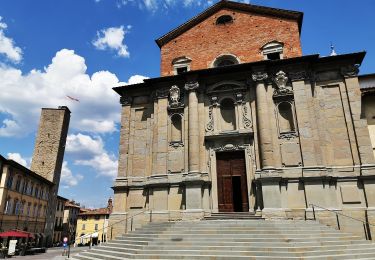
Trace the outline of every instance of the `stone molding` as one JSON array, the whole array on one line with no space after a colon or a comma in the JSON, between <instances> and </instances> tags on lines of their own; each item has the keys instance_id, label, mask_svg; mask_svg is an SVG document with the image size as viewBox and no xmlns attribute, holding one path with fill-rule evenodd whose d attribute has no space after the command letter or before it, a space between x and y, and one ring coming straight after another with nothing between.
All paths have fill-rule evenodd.
<instances>
[{"instance_id":1,"label":"stone molding","mask_svg":"<svg viewBox=\"0 0 375 260\"><path fill-rule=\"evenodd\" d=\"M352 64L354 65L349 65L342 67L341 68L341 74L346 78L353 77L357 77L359 72L359 64Z\"/></svg>"},{"instance_id":2,"label":"stone molding","mask_svg":"<svg viewBox=\"0 0 375 260\"><path fill-rule=\"evenodd\" d=\"M128 96L121 96L120 99L120 104L123 106L128 106L132 104L132 97Z\"/></svg>"},{"instance_id":3,"label":"stone molding","mask_svg":"<svg viewBox=\"0 0 375 260\"><path fill-rule=\"evenodd\" d=\"M198 90L199 86L199 83L196 81L192 81L190 82L186 82L184 88L185 86L185 90L188 91L194 91Z\"/></svg>"},{"instance_id":4,"label":"stone molding","mask_svg":"<svg viewBox=\"0 0 375 260\"><path fill-rule=\"evenodd\" d=\"M266 81L264 80L268 79L268 74L265 72L257 72L253 74L252 75L252 80L256 82L262 81Z\"/></svg>"},{"instance_id":5,"label":"stone molding","mask_svg":"<svg viewBox=\"0 0 375 260\"><path fill-rule=\"evenodd\" d=\"M303 81L308 79L309 77L308 73L305 71L299 71L297 72L292 72L288 74L290 79L292 82L297 81Z\"/></svg>"},{"instance_id":6,"label":"stone molding","mask_svg":"<svg viewBox=\"0 0 375 260\"><path fill-rule=\"evenodd\" d=\"M168 98L169 94L169 88L161 88L159 89L158 89L154 92L153 97L154 95L154 99L159 99Z\"/></svg>"}]
</instances>

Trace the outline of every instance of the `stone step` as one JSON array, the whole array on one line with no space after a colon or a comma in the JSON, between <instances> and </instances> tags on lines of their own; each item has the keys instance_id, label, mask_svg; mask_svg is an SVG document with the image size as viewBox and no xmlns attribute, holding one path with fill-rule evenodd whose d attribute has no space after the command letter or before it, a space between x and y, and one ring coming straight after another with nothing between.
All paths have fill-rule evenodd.
<instances>
[{"instance_id":1,"label":"stone step","mask_svg":"<svg viewBox=\"0 0 375 260\"><path fill-rule=\"evenodd\" d=\"M271 230L250 230L236 229L238 230L224 229L220 230L214 229L206 230L208 229L198 230L200 229L186 230L177 230L173 229L169 231L158 232L152 231L146 231L144 230L136 232L132 232L132 234L139 235L145 234L149 235L166 234L197 234L195 233L204 234L238 234L259 235L292 234L298 235L321 234L323 235L326 234L345 235L343 234L349 235L349 233L343 233L338 231L330 230L279 230L275 229Z\"/></svg>"},{"instance_id":2,"label":"stone step","mask_svg":"<svg viewBox=\"0 0 375 260\"><path fill-rule=\"evenodd\" d=\"M312 246L275 246L267 245L251 246L246 246L240 245L242 246L233 245L229 246L224 243L221 245L173 245L173 250L184 250L188 249L195 250L216 250L237 251L260 251L295 252L317 252L329 250L344 250L348 249L369 250L375 250L372 248L369 249L369 244L365 244L351 245L353 244L345 245L336 245L332 246L332 245L326 246L328 245ZM170 245L163 246L150 244L147 248L149 250L162 250L169 249Z\"/></svg>"},{"instance_id":3,"label":"stone step","mask_svg":"<svg viewBox=\"0 0 375 260\"><path fill-rule=\"evenodd\" d=\"M149 234L129 234L123 238L148 239L192 239L190 238L197 239L275 239L275 234L234 234L236 233L225 234L219 233L215 234L209 233L205 234L197 233L199 234L193 233L184 233L186 234L173 233L167 234L162 233L155 236L149 236ZM354 239L362 239L362 237L352 235L348 233L338 234L334 233L320 234L304 234L282 233L278 234L278 238L284 239L316 239L320 238L324 239L328 238L347 239L345 238Z\"/></svg>"}]
</instances>

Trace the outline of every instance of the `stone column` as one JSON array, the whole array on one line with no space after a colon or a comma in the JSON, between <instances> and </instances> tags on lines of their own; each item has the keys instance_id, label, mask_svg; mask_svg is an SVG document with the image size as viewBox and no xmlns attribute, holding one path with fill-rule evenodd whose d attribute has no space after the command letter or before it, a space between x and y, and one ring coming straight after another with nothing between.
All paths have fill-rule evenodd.
<instances>
[{"instance_id":1,"label":"stone column","mask_svg":"<svg viewBox=\"0 0 375 260\"><path fill-rule=\"evenodd\" d=\"M188 157L189 173L199 172L199 131L198 108L198 103L197 90L199 86L199 82L189 82L185 84L185 88L188 92L188 100L189 98L188 105L188 134L189 138L188 145Z\"/></svg>"},{"instance_id":2,"label":"stone column","mask_svg":"<svg viewBox=\"0 0 375 260\"><path fill-rule=\"evenodd\" d=\"M260 158L261 164L261 169L267 169L274 168L273 150L272 135L271 127L270 122L270 118L271 112L270 114L267 99L267 93L266 88L264 82L268 77L267 73L261 73L259 72L252 75L252 79L256 82L256 106L258 131L259 143Z\"/></svg>"},{"instance_id":3,"label":"stone column","mask_svg":"<svg viewBox=\"0 0 375 260\"><path fill-rule=\"evenodd\" d=\"M120 142L119 153L118 176L119 177L126 177L128 174L127 170L128 168L128 163L129 141L130 124L131 106L131 98L129 97L121 97L120 100L121 106L122 104L121 121Z\"/></svg>"},{"instance_id":4,"label":"stone column","mask_svg":"<svg viewBox=\"0 0 375 260\"><path fill-rule=\"evenodd\" d=\"M202 208L202 186L203 182L200 180L199 163L199 131L198 108L198 103L197 90L199 86L199 82L189 82L185 84L185 88L188 92L188 138L189 136L188 145L188 159L189 173L187 177L185 182L186 186L186 211L184 217L186 219L193 218L197 218L201 217L203 211Z\"/></svg>"},{"instance_id":5,"label":"stone column","mask_svg":"<svg viewBox=\"0 0 375 260\"><path fill-rule=\"evenodd\" d=\"M156 90L156 97L158 101L157 108L158 106L157 114L157 123L156 121L157 129L157 146L156 163L156 167L153 167L155 170L154 174L162 175L167 173L167 166L168 144L168 109L167 111L168 103L168 99L169 89L165 88Z\"/></svg>"}]
</instances>

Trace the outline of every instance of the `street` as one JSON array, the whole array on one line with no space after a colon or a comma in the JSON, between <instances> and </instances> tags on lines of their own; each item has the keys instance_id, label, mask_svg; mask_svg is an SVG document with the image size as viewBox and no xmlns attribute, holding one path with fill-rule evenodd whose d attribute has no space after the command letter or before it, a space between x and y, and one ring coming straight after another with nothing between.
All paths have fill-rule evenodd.
<instances>
[{"instance_id":1,"label":"street","mask_svg":"<svg viewBox=\"0 0 375 260\"><path fill-rule=\"evenodd\" d=\"M40 254L21 256L13 256L12 259L25 260L65 260L66 256L62 256L63 251L63 247L58 247L60 248L49 248L46 253ZM73 255L83 250L87 250L89 248L87 247L71 247L71 251L70 249L71 254L69 255Z\"/></svg>"}]
</instances>

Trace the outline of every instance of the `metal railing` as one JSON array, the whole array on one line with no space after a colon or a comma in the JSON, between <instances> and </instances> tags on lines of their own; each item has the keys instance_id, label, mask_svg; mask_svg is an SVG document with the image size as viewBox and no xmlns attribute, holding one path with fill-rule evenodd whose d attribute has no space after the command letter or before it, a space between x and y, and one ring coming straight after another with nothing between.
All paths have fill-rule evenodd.
<instances>
[{"instance_id":1,"label":"metal railing","mask_svg":"<svg viewBox=\"0 0 375 260\"><path fill-rule=\"evenodd\" d=\"M150 222L152 222L152 210L150 210L145 209L130 216L126 214L126 218L124 219L111 224L106 227L104 227L93 232L85 235L86 238L89 238L89 247L91 250L92 242L92 238L93 234L98 233L103 230L103 236L105 231L110 229L111 235L111 240L113 237L113 227L118 224L125 222L125 234L129 233L127 232L129 231L133 231L133 226L134 218L148 211L149 211L150 212L149 221ZM78 237L71 241L68 241L68 250L67 255L68 253L68 259L70 256L70 245L75 243L77 239L78 240L82 239L82 237ZM128 230L128 223L130 219L130 230Z\"/></svg>"},{"instance_id":2,"label":"metal railing","mask_svg":"<svg viewBox=\"0 0 375 260\"><path fill-rule=\"evenodd\" d=\"M324 209L322 210L327 211L335 214L336 218L336 222L338 230L341 230L340 219L339 221L339 216L345 217L362 223L366 240L372 240L371 232L370 230L370 226L375 226L375 225L371 224L367 221L363 221L363 220L352 217L336 211L329 209L323 207L318 205L313 204L309 204L312 208L313 218L315 222L317 220L315 210L315 208Z\"/></svg>"}]
</instances>

